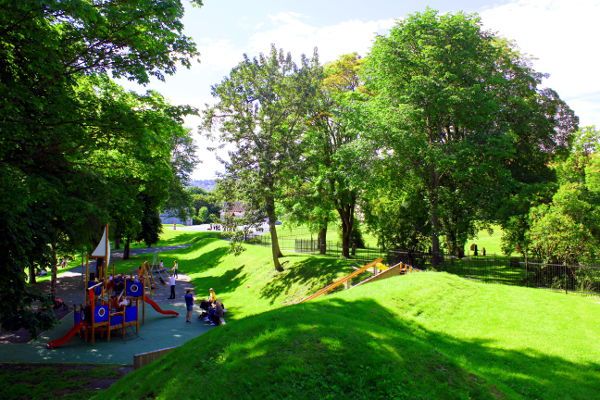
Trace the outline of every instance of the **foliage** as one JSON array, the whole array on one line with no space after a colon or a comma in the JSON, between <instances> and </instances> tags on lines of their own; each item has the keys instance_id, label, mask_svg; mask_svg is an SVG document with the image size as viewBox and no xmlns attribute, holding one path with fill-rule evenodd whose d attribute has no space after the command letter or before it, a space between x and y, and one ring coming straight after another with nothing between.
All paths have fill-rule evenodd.
<instances>
[{"instance_id":1,"label":"foliage","mask_svg":"<svg viewBox=\"0 0 600 400\"><path fill-rule=\"evenodd\" d=\"M325 65L323 75L321 79L317 107L310 120L310 128L305 138L306 147L303 174L300 178L314 199L311 207L314 211L311 215L320 217L320 231L325 233L331 208L336 211L340 219L342 230L342 254L349 258L355 222L355 211L364 187L365 174L369 169L372 152L365 139L366 123L362 106L365 100L361 92L362 84L358 74L362 64L362 59L354 53L341 56L335 61Z\"/></svg>"},{"instance_id":2,"label":"foliage","mask_svg":"<svg viewBox=\"0 0 600 400\"><path fill-rule=\"evenodd\" d=\"M197 53L193 42L182 34L183 5L177 0L158 2L139 0L125 2L76 0L67 2L52 0L41 2L0 1L0 36L0 190L4 193L18 193L18 196L4 196L0 203L0 270L4 278L0 284L0 301L6 305L0 312L0 322L14 319L28 310L33 299L26 287L24 269L34 278L36 270L47 267L55 268L57 251L69 251L90 245L96 240L104 223L113 222L113 232L131 239L137 235L144 210L140 194L152 199L156 208L165 201L168 193L160 189L172 187L179 171L186 170L172 162L172 152L189 134L181 126L183 116L194 111L190 108L169 106L160 95L152 92L142 95L127 92L110 80L107 74L143 83L154 77L160 79L175 72L178 64L188 66ZM48 326L41 314L39 320L27 317L24 322L32 328Z\"/></svg>"},{"instance_id":3,"label":"foliage","mask_svg":"<svg viewBox=\"0 0 600 400\"><path fill-rule=\"evenodd\" d=\"M198 187L191 187L185 190L190 198L191 207L193 210L193 214L196 218L194 224L200 224L209 223L219 216L221 211L221 202L216 192L210 192Z\"/></svg>"},{"instance_id":4,"label":"foliage","mask_svg":"<svg viewBox=\"0 0 600 400\"><path fill-rule=\"evenodd\" d=\"M320 70L316 53L310 61L302 55L300 67L294 63L290 54L279 51L273 46L269 54L251 59L246 56L223 81L212 88L213 95L218 101L216 105L207 109L205 116L205 127L210 130L217 127L222 142L230 144L233 148L229 153L229 161L225 162L225 179L230 181L235 193L252 209L264 211L268 218L272 240L273 261L276 270L282 270L275 226L277 220L275 201L282 197L282 189L289 176L293 175L298 165L297 160L301 158L300 138L306 128L305 119L311 112L316 91L316 79Z\"/></svg>"},{"instance_id":5,"label":"foliage","mask_svg":"<svg viewBox=\"0 0 600 400\"><path fill-rule=\"evenodd\" d=\"M560 185L549 204L542 204L532 208L529 215L530 225L527 237L531 251L542 260L552 262L579 263L592 263L600 259L600 188L598 180L600 153L600 131L592 127L582 129L577 133L571 154L565 161L557 166Z\"/></svg>"},{"instance_id":6,"label":"foliage","mask_svg":"<svg viewBox=\"0 0 600 400\"><path fill-rule=\"evenodd\" d=\"M538 88L542 78L510 44L483 30L478 17L461 13L440 15L431 9L400 21L387 36L378 37L366 62L365 78L369 92L373 94L372 109L374 118L385 125L379 136L381 158L389 158L398 171L396 186L406 191L423 191L427 208L429 237L434 254L441 252L439 236L444 234L449 250L460 256L467 238L474 234L476 221L492 221L498 218L508 219L510 215L498 213L509 196L528 184L533 170L540 179L548 176L546 164L552 157L565 149L576 121L572 112L552 90Z\"/></svg>"}]
</instances>

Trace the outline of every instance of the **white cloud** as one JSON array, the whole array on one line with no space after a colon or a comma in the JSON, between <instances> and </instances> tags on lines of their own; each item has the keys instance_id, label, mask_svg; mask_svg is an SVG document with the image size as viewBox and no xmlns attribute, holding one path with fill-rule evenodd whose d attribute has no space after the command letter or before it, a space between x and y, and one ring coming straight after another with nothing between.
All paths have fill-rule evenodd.
<instances>
[{"instance_id":1,"label":"white cloud","mask_svg":"<svg viewBox=\"0 0 600 400\"><path fill-rule=\"evenodd\" d=\"M220 39L206 38L198 41L198 49L200 53L200 69L209 72L216 72L224 75L240 61L243 53L241 49L237 47L228 39Z\"/></svg>"},{"instance_id":2,"label":"white cloud","mask_svg":"<svg viewBox=\"0 0 600 400\"><path fill-rule=\"evenodd\" d=\"M595 42L600 36L600 26L597 21L600 16L600 0L515 0L508 3L487 9L481 13L482 20L486 28L496 31L502 36L515 41L521 51L532 57L535 69L551 75L544 83L558 92L561 97L567 101L581 119L581 125L595 124L600 128L600 103L600 79L598 75L598 65L600 65L600 53Z\"/></svg>"},{"instance_id":3,"label":"white cloud","mask_svg":"<svg viewBox=\"0 0 600 400\"><path fill-rule=\"evenodd\" d=\"M347 53L354 52L365 55L371 46L376 34L386 32L394 23L394 19L387 19L367 21L362 21L357 19L345 21L330 26L317 26L310 23L307 18L297 13L287 12L268 16L272 26L252 35L248 41L248 54L253 55L268 51L272 43L297 57L301 52L310 56L316 46L319 51L319 55L322 62L332 61L340 55Z\"/></svg>"}]
</instances>

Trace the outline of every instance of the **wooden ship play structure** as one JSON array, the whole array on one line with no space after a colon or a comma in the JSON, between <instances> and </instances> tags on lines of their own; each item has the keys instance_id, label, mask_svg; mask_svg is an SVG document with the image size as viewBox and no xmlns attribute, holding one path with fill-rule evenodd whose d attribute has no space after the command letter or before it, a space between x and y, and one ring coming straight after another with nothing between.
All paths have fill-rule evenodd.
<instances>
[{"instance_id":1,"label":"wooden ship play structure","mask_svg":"<svg viewBox=\"0 0 600 400\"><path fill-rule=\"evenodd\" d=\"M101 240L91 255L86 256L84 276L84 304L74 307L74 326L62 337L51 341L47 344L48 348L53 349L61 346L77 335L94 344L97 335L106 337L110 342L112 332L117 331L124 337L127 328L134 329L137 334L145 318L145 303L151 305L157 312L165 315L178 316L178 312L171 310L163 310L146 294L154 286L152 271L146 261L139 269L137 273L129 276L115 275L113 266L112 275L106 276L110 265L110 247L108 231L106 224ZM96 260L96 272L90 272L90 258Z\"/></svg>"}]
</instances>

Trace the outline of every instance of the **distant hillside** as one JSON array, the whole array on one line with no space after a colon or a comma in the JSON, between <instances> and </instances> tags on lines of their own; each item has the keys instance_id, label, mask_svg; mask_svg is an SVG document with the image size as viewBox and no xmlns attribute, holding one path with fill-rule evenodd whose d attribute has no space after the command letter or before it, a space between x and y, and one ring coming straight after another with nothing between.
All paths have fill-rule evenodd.
<instances>
[{"instance_id":1,"label":"distant hillside","mask_svg":"<svg viewBox=\"0 0 600 400\"><path fill-rule=\"evenodd\" d=\"M194 180L190 181L189 186L194 187L199 187L205 190L210 191L214 190L214 189L216 185L216 180L212 179L210 180Z\"/></svg>"}]
</instances>

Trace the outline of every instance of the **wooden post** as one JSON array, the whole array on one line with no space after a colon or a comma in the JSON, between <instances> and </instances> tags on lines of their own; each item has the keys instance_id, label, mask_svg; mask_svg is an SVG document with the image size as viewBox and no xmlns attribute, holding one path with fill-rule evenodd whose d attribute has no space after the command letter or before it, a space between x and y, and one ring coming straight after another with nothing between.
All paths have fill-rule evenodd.
<instances>
[{"instance_id":1,"label":"wooden post","mask_svg":"<svg viewBox=\"0 0 600 400\"><path fill-rule=\"evenodd\" d=\"M87 306L88 302L88 295L87 288L89 280L89 255L86 254L85 269L84 289L84 293L85 303Z\"/></svg>"},{"instance_id":2,"label":"wooden post","mask_svg":"<svg viewBox=\"0 0 600 400\"><path fill-rule=\"evenodd\" d=\"M106 273L108 269L109 253L108 255L109 247L109 231L108 224L106 224L105 229L106 234L105 249L105 258L103 268L104 279L106 279Z\"/></svg>"}]
</instances>

